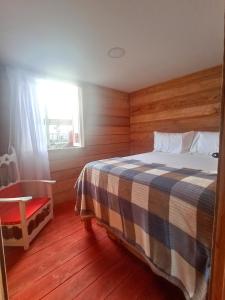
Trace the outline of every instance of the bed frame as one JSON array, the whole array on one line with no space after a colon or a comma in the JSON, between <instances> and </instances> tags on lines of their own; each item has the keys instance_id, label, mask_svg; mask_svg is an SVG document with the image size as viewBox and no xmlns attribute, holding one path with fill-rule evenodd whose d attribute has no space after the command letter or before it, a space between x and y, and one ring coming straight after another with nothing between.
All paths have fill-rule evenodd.
<instances>
[{"instance_id":1,"label":"bed frame","mask_svg":"<svg viewBox=\"0 0 225 300\"><path fill-rule=\"evenodd\" d=\"M139 252L130 244L116 235L110 227L99 221L97 221L97 224L105 229L109 238L114 241L122 245L123 246L134 255L138 258L145 263L149 265L149 263L146 259L144 255L143 255ZM88 216L82 217L81 221L83 222L85 230L91 233L93 231L92 224L92 219L95 218L92 215Z\"/></svg>"}]
</instances>

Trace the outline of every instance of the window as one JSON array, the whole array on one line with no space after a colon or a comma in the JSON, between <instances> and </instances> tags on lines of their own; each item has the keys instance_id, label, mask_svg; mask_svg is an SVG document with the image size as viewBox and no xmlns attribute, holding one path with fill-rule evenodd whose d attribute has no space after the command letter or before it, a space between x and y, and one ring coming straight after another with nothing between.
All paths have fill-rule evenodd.
<instances>
[{"instance_id":1,"label":"window","mask_svg":"<svg viewBox=\"0 0 225 300\"><path fill-rule=\"evenodd\" d=\"M37 80L37 93L38 101L43 105L41 105L45 110L45 122L49 149L56 149L70 147L79 147L83 146L83 139L82 108L81 89L74 84L66 82L57 81L49 80L42 80Z\"/></svg>"}]
</instances>

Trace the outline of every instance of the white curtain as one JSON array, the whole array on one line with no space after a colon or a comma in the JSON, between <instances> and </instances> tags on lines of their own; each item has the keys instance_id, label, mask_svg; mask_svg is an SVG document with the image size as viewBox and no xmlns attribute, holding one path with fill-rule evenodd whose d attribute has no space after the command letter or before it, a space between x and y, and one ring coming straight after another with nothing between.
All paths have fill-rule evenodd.
<instances>
[{"instance_id":1,"label":"white curtain","mask_svg":"<svg viewBox=\"0 0 225 300\"><path fill-rule=\"evenodd\" d=\"M10 130L9 145L14 147L16 151L18 159L21 179L49 179L50 177L47 143L46 131L44 124L44 109L38 101L36 94L36 78L32 75L24 71L11 68L7 68L6 71L9 84L10 104Z\"/></svg>"}]
</instances>

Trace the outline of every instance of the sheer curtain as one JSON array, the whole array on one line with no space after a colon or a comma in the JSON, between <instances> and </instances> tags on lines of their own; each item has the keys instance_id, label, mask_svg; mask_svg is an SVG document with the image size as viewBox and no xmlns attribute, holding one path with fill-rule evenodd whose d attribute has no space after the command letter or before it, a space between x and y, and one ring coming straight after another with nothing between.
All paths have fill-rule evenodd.
<instances>
[{"instance_id":1,"label":"sheer curtain","mask_svg":"<svg viewBox=\"0 0 225 300\"><path fill-rule=\"evenodd\" d=\"M10 126L9 147L12 146L15 148L17 155L20 169L21 179L49 179L50 177L48 154L46 133L44 123L44 108L38 100L36 96L36 78L32 75L24 71L11 68L6 68L6 74L8 79L9 87L10 113Z\"/></svg>"}]
</instances>

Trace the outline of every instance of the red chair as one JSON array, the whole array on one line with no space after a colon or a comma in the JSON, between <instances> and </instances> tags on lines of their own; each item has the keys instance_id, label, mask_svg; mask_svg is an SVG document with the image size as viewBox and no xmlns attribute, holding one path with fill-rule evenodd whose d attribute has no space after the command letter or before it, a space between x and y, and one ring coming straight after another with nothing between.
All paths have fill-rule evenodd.
<instances>
[{"instance_id":1,"label":"red chair","mask_svg":"<svg viewBox=\"0 0 225 300\"><path fill-rule=\"evenodd\" d=\"M25 250L29 248L30 243L40 231L53 217L53 202L51 185L56 182L52 180L20 180L20 176L15 151L13 148L10 154L6 154L0 157L0 178L1 182L0 189L0 214L1 224L4 241L4 245L9 246L23 246ZM41 188L43 191L44 196L37 196L37 191Z\"/></svg>"}]
</instances>

